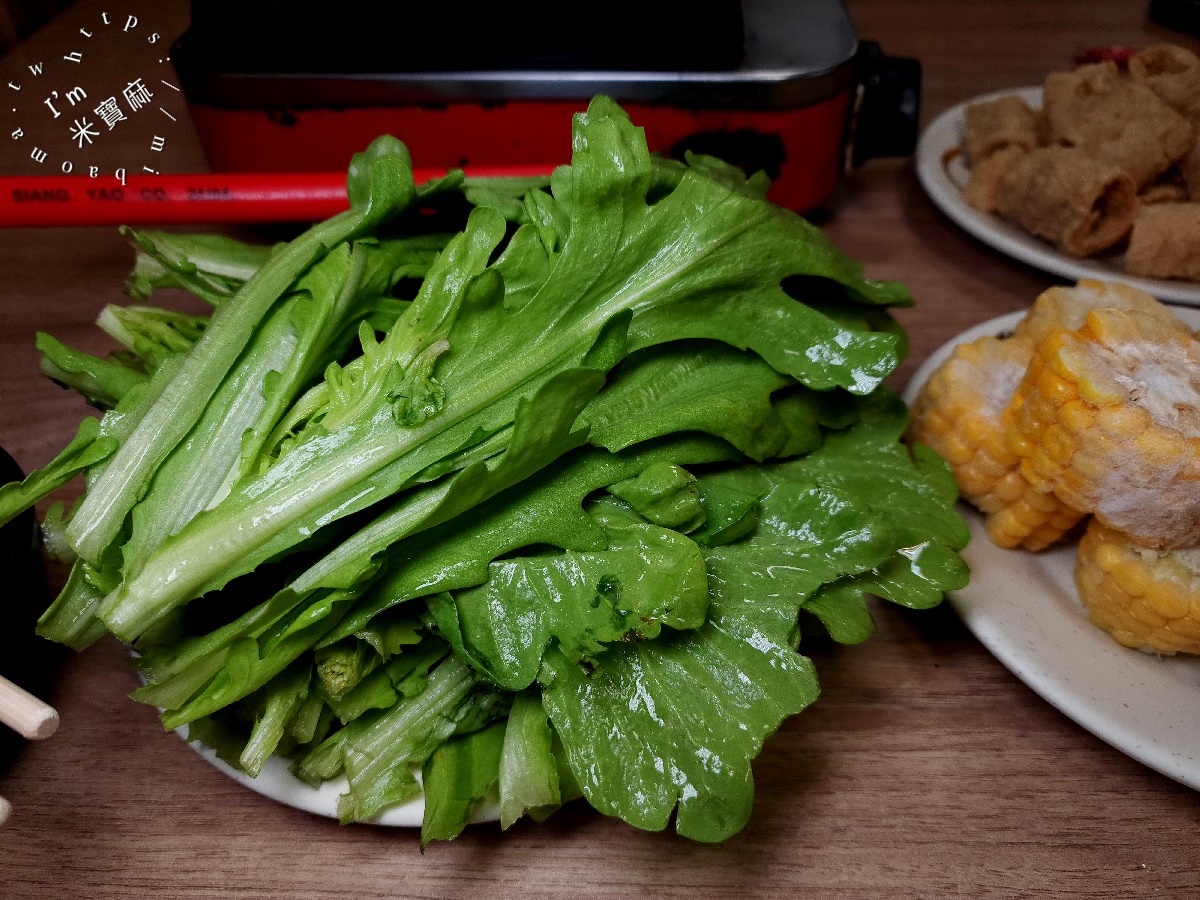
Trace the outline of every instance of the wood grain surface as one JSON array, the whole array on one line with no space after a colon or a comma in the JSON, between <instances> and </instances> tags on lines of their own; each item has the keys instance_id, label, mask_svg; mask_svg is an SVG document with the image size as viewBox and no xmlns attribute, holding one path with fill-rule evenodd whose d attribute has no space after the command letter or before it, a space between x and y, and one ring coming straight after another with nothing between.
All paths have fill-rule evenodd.
<instances>
[{"instance_id":1,"label":"wood grain surface","mask_svg":"<svg viewBox=\"0 0 1200 900\"><path fill-rule=\"evenodd\" d=\"M878 631L863 645L804 644L816 663L824 693L809 710L785 723L755 763L757 805L745 830L722 845L700 845L667 833L642 833L576 803L540 825L472 826L458 840L420 851L413 830L339 824L267 800L225 777L159 724L153 710L127 699L136 682L123 647L109 639L67 660L51 697L63 723L52 739L28 746L0 781L16 812L0 833L0 897L172 898L615 897L1062 898L1194 897L1200 895L1200 795L1122 755L1052 708L994 659L944 605L926 613L873 606ZM815 221L873 277L905 281L917 303L898 314L911 338L911 354L892 381L898 389L927 354L969 325L1026 306L1055 279L1000 255L957 229L923 196L910 159L872 161L847 179ZM860 36L879 41L887 53L921 59L924 71L922 122L969 96L1036 83L1086 47L1176 41L1195 48L1192 38L1151 25L1144 2L857 0L848 4ZM26 470L45 464L72 434L86 407L40 376L33 340L37 329L101 353L110 347L91 321L105 302L122 302L121 285L133 256L124 239L110 229L50 229L0 232L0 441ZM101 6L84 1L0 63L3 79L40 46ZM141 4L180 30L186 23L186 3ZM174 147L172 164L181 170L203 164L195 142ZM3 173L21 170L10 148L0 153Z\"/></svg>"}]
</instances>

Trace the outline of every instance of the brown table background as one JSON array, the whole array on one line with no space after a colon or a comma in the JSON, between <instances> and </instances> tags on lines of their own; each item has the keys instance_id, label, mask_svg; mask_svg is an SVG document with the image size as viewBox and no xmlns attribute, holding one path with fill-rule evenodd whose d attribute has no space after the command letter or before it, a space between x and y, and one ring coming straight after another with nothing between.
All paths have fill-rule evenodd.
<instances>
[{"instance_id":1,"label":"brown table background","mask_svg":"<svg viewBox=\"0 0 1200 900\"><path fill-rule=\"evenodd\" d=\"M123 649L109 639L68 660L51 698L64 721L54 738L28 747L0 784L17 809L0 836L0 897L429 897L586 896L1087 897L1196 896L1200 891L1200 796L1111 748L1041 700L976 642L946 604L926 613L876 605L877 632L864 646L812 649L824 693L811 709L785 723L756 761L757 802L748 827L723 845L699 845L672 835L642 833L576 804L539 825L472 827L457 840L420 853L415 832L371 826L346 826L268 801L220 774L125 695L136 686ZM879 41L890 54L916 57L924 63L923 122L969 96L1037 83L1083 48L1173 40L1195 48L1193 39L1148 23L1146 2L854 0L848 4L861 38ZM911 336L911 354L892 382L899 388L929 352L971 324L1026 306L1055 279L994 252L957 229L923 196L910 160L874 161L848 178L819 220L832 239L877 278L904 280L918 302L898 315ZM99 352L110 346L91 322L103 303L123 301L120 288L133 254L113 228L8 231L0 235L0 441L27 470L43 464L69 439L86 408L40 376L33 344L36 329ZM103 6L85 1L0 62L0 76L8 73ZM125 3L181 31L186 23L186 4ZM203 164L193 137L173 142L171 163L181 170ZM1 172L23 170L10 146L0 153Z\"/></svg>"}]
</instances>

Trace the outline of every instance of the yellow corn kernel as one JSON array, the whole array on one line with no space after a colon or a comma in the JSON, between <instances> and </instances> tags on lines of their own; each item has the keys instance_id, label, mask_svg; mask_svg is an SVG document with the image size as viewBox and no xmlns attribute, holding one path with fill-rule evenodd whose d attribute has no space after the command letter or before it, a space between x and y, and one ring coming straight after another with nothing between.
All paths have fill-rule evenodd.
<instances>
[{"instance_id":1,"label":"yellow corn kernel","mask_svg":"<svg viewBox=\"0 0 1200 900\"><path fill-rule=\"evenodd\" d=\"M1067 484L1072 490L1077 491L1098 482L1108 474L1109 470L1103 458L1093 453L1087 452L1083 453L1077 453L1071 461L1071 470L1076 478L1067 480Z\"/></svg>"},{"instance_id":2,"label":"yellow corn kernel","mask_svg":"<svg viewBox=\"0 0 1200 900\"><path fill-rule=\"evenodd\" d=\"M1094 411L1077 398L1063 404L1060 413L1061 418L1071 431L1077 433L1087 432L1095 425L1096 417Z\"/></svg>"},{"instance_id":3,"label":"yellow corn kernel","mask_svg":"<svg viewBox=\"0 0 1200 900\"><path fill-rule=\"evenodd\" d=\"M1049 453L1044 444L1036 449L1031 457L1026 460L1032 470L1022 469L1023 473L1036 487L1046 490L1052 490L1065 465L1070 460L1059 458Z\"/></svg>"},{"instance_id":4,"label":"yellow corn kernel","mask_svg":"<svg viewBox=\"0 0 1200 900\"><path fill-rule=\"evenodd\" d=\"M993 494L1001 501L999 505L1001 508L1014 502L1031 488L1028 482L1015 467L1005 474L996 484Z\"/></svg>"},{"instance_id":5,"label":"yellow corn kernel","mask_svg":"<svg viewBox=\"0 0 1200 900\"><path fill-rule=\"evenodd\" d=\"M959 429L965 441L974 446L984 446L991 439L992 430L986 419L980 416L969 416L962 421Z\"/></svg>"},{"instance_id":6,"label":"yellow corn kernel","mask_svg":"<svg viewBox=\"0 0 1200 900\"><path fill-rule=\"evenodd\" d=\"M981 451L974 461L973 468L982 476L986 477L991 483L1003 477L1012 470L1012 458L1006 455L1002 457L992 454L985 449Z\"/></svg>"},{"instance_id":7,"label":"yellow corn kernel","mask_svg":"<svg viewBox=\"0 0 1200 900\"><path fill-rule=\"evenodd\" d=\"M1176 617L1168 624L1168 630L1175 635L1177 640L1189 640L1200 644L1200 620L1188 617Z\"/></svg>"},{"instance_id":8,"label":"yellow corn kernel","mask_svg":"<svg viewBox=\"0 0 1200 900\"><path fill-rule=\"evenodd\" d=\"M1132 404L1121 405L1104 407L1096 410L1094 418L1097 427L1107 434L1115 437L1140 434L1148 424L1148 416L1138 407Z\"/></svg>"},{"instance_id":9,"label":"yellow corn kernel","mask_svg":"<svg viewBox=\"0 0 1200 900\"><path fill-rule=\"evenodd\" d=\"M1059 463L1064 463L1072 457L1076 448L1076 442L1072 433L1062 426L1057 424L1052 424L1045 429L1042 439L1042 448L1044 453Z\"/></svg>"},{"instance_id":10,"label":"yellow corn kernel","mask_svg":"<svg viewBox=\"0 0 1200 900\"><path fill-rule=\"evenodd\" d=\"M1078 399L1078 391L1074 383L1069 380L1071 374L1069 370L1058 371L1061 361L1053 358L1051 366L1043 369L1040 373L1037 384L1038 389L1045 400L1059 406Z\"/></svg>"},{"instance_id":11,"label":"yellow corn kernel","mask_svg":"<svg viewBox=\"0 0 1200 900\"><path fill-rule=\"evenodd\" d=\"M1061 473L1061 491L1065 497L1077 496L1087 490L1091 482L1081 471L1085 463L1081 460L1072 460L1072 466Z\"/></svg>"},{"instance_id":12,"label":"yellow corn kernel","mask_svg":"<svg viewBox=\"0 0 1200 900\"><path fill-rule=\"evenodd\" d=\"M1113 392L1097 382L1086 379L1083 379L1077 382L1077 390L1079 397L1087 403L1095 407L1102 407L1114 402Z\"/></svg>"},{"instance_id":13,"label":"yellow corn kernel","mask_svg":"<svg viewBox=\"0 0 1200 900\"><path fill-rule=\"evenodd\" d=\"M1135 446L1151 463L1159 465L1167 465L1177 459L1181 459L1187 451L1186 441L1180 433L1172 430L1155 428L1144 432L1135 438Z\"/></svg>"},{"instance_id":14,"label":"yellow corn kernel","mask_svg":"<svg viewBox=\"0 0 1200 900\"><path fill-rule=\"evenodd\" d=\"M946 436L945 447L945 459L953 465L964 466L972 460L978 451L978 447L971 445L962 434L951 433Z\"/></svg>"},{"instance_id":15,"label":"yellow corn kernel","mask_svg":"<svg viewBox=\"0 0 1200 900\"><path fill-rule=\"evenodd\" d=\"M1096 551L1095 556L1097 565L1106 573L1113 573L1123 559L1124 555L1120 547L1114 543L1100 543Z\"/></svg>"},{"instance_id":16,"label":"yellow corn kernel","mask_svg":"<svg viewBox=\"0 0 1200 900\"><path fill-rule=\"evenodd\" d=\"M1045 515L1054 515L1061 509L1061 505L1052 494L1033 491L1028 491L1024 497L1024 502L1034 509Z\"/></svg>"},{"instance_id":17,"label":"yellow corn kernel","mask_svg":"<svg viewBox=\"0 0 1200 900\"><path fill-rule=\"evenodd\" d=\"M1148 579L1144 582L1146 586L1140 593L1148 607L1168 621L1185 618L1189 610L1189 601L1179 590L1167 589L1159 591L1148 591L1147 589L1150 583ZM1195 624L1200 629L1200 621Z\"/></svg>"},{"instance_id":18,"label":"yellow corn kernel","mask_svg":"<svg viewBox=\"0 0 1200 900\"><path fill-rule=\"evenodd\" d=\"M1137 564L1129 560L1123 560L1110 571L1116 582L1123 592L1134 597L1140 597L1146 594L1148 587L1151 582L1151 577L1145 566Z\"/></svg>"},{"instance_id":19,"label":"yellow corn kernel","mask_svg":"<svg viewBox=\"0 0 1200 900\"><path fill-rule=\"evenodd\" d=\"M1129 607L1127 613L1128 618L1140 623L1150 630L1156 632L1165 628L1169 620L1154 611L1151 607L1144 602L1132 602ZM1174 643L1164 639L1162 643Z\"/></svg>"}]
</instances>

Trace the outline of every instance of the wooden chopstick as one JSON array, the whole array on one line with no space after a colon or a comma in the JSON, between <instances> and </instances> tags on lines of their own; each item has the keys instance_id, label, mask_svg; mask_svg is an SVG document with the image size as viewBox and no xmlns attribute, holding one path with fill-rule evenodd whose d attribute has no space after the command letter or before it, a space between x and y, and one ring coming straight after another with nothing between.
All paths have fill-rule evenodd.
<instances>
[{"instance_id":1,"label":"wooden chopstick","mask_svg":"<svg viewBox=\"0 0 1200 900\"><path fill-rule=\"evenodd\" d=\"M0 676L0 721L28 739L35 740L47 738L57 730L61 718L56 710L19 686ZM8 820L12 812L12 804L0 795L0 827Z\"/></svg>"},{"instance_id":2,"label":"wooden chopstick","mask_svg":"<svg viewBox=\"0 0 1200 900\"><path fill-rule=\"evenodd\" d=\"M57 730L60 720L58 712L53 708L25 690L5 678L0 677L0 721L30 740L39 740L49 737Z\"/></svg>"}]
</instances>

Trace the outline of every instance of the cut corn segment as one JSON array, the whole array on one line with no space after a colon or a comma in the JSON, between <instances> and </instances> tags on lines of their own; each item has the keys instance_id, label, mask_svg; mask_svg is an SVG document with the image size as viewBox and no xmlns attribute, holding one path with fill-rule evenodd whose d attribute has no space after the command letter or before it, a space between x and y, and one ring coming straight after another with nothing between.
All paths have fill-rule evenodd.
<instances>
[{"instance_id":1,"label":"cut corn segment","mask_svg":"<svg viewBox=\"0 0 1200 900\"><path fill-rule=\"evenodd\" d=\"M1107 632L1120 644L1146 652L1165 655L1180 653L1200 654L1200 548L1158 551L1135 544L1123 535L1092 518L1079 545L1075 571L1075 579L1079 594L1092 622Z\"/></svg>"},{"instance_id":2,"label":"cut corn segment","mask_svg":"<svg viewBox=\"0 0 1200 900\"><path fill-rule=\"evenodd\" d=\"M1142 545L1159 548L1183 548L1200 544L1200 370L1200 346L1188 330L1142 312L1108 308L1091 311L1079 331L1056 330L1038 344L1008 411L1008 447L1020 460L1020 471L1036 489L1052 491L1063 503L1081 513L1090 513Z\"/></svg>"},{"instance_id":3,"label":"cut corn segment","mask_svg":"<svg viewBox=\"0 0 1200 900\"><path fill-rule=\"evenodd\" d=\"M1110 308L1141 312L1158 320L1168 327L1190 333L1185 325L1166 307L1149 294L1124 284L1105 282L1093 279L1082 279L1074 286L1057 286L1048 289L1041 294L1014 330L1014 337L1028 341L1032 348L1054 332L1062 329L1077 330L1085 324L1088 315L1093 309Z\"/></svg>"},{"instance_id":4,"label":"cut corn segment","mask_svg":"<svg viewBox=\"0 0 1200 900\"><path fill-rule=\"evenodd\" d=\"M1034 489L1019 471L1019 460L1006 445L1004 412L1027 366L1032 350L1024 340L984 337L958 346L931 377L911 407L909 437L932 448L948 462L958 484L961 496L985 514L990 538L1001 547L1040 550L1060 540L1082 517L1047 491Z\"/></svg>"}]
</instances>

